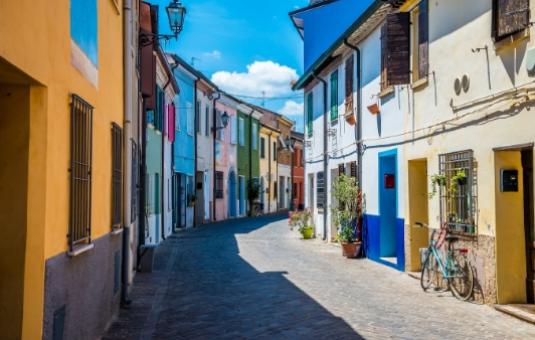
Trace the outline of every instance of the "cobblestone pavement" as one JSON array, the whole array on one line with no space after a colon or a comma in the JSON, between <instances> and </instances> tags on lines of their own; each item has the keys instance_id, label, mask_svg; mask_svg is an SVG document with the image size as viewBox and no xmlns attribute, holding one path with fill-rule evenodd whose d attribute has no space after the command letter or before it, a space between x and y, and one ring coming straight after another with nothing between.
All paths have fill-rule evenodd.
<instances>
[{"instance_id":1,"label":"cobblestone pavement","mask_svg":"<svg viewBox=\"0 0 535 340\"><path fill-rule=\"evenodd\" d=\"M427 294L422 292L417 281L407 275L368 260L350 260L342 258L339 247L322 243L318 240L306 241L300 239L297 231L290 231L285 220L280 217L262 217L252 220L247 219L209 225L173 236L158 248L154 274L137 274L131 297L134 301L129 309L122 310L118 319L110 328L104 339L236 339L244 338L375 339L535 339L535 327L496 311L492 307L457 301L449 293Z\"/></svg>"}]
</instances>

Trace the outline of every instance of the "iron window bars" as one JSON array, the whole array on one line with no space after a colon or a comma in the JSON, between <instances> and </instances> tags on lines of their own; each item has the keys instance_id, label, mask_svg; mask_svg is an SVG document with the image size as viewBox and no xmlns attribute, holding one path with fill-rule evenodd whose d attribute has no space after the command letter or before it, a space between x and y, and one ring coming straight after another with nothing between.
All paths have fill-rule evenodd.
<instances>
[{"instance_id":1,"label":"iron window bars","mask_svg":"<svg viewBox=\"0 0 535 340\"><path fill-rule=\"evenodd\" d=\"M472 150L457 152L439 155L439 170L441 175L445 176L445 182L440 187L440 214L442 223L447 223L451 231L473 235L477 233L476 227L477 215L477 172Z\"/></svg>"},{"instance_id":2,"label":"iron window bars","mask_svg":"<svg viewBox=\"0 0 535 340\"><path fill-rule=\"evenodd\" d=\"M91 203L92 195L91 191L92 173L92 129L93 107L79 96L71 94L71 144L70 185L70 206L69 229L68 238L70 251L73 251L76 245L86 243L91 243Z\"/></svg>"},{"instance_id":3,"label":"iron window bars","mask_svg":"<svg viewBox=\"0 0 535 340\"><path fill-rule=\"evenodd\" d=\"M122 195L123 179L122 156L122 141L123 135L121 127L115 123L112 123L112 230L120 229L122 225L122 209L123 199Z\"/></svg>"}]
</instances>

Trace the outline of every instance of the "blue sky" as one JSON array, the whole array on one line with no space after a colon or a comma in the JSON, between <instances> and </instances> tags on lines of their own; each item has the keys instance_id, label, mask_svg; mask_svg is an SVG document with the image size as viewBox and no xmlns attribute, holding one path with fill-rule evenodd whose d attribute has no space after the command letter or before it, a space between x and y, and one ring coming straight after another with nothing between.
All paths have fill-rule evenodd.
<instances>
[{"instance_id":1,"label":"blue sky","mask_svg":"<svg viewBox=\"0 0 535 340\"><path fill-rule=\"evenodd\" d=\"M195 57L194 66L205 74L229 93L256 97L261 96L264 90L266 97L282 97L283 99L266 101L267 108L284 113L298 122L298 130L303 131L301 93L290 92L290 82L303 73L303 42L288 17L288 12L308 5L308 0L218 0L181 0L188 10L184 29L178 40L167 43L164 48L181 56L189 62ZM151 0L151 3L160 5L160 32L168 32L168 23L165 8L170 0ZM261 104L258 100L243 98L256 104Z\"/></svg>"}]
</instances>

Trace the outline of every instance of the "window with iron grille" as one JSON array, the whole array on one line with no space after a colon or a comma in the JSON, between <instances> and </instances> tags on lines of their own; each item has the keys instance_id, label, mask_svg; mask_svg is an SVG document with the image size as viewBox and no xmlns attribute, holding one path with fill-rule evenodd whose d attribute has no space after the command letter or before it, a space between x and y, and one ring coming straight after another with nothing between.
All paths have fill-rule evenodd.
<instances>
[{"instance_id":1,"label":"window with iron grille","mask_svg":"<svg viewBox=\"0 0 535 340\"><path fill-rule=\"evenodd\" d=\"M131 142L132 154L132 161L131 165L132 167L131 172L132 176L130 186L131 184L131 222L135 222L137 218L138 210L138 200L139 190L138 192L139 184L139 174L138 170L139 166L139 160L138 147L136 142L132 140Z\"/></svg>"},{"instance_id":2,"label":"window with iron grille","mask_svg":"<svg viewBox=\"0 0 535 340\"><path fill-rule=\"evenodd\" d=\"M215 197L219 199L220 199L224 197L223 192L224 190L223 186L224 178L224 173L220 171L216 171L215 176Z\"/></svg>"},{"instance_id":3,"label":"window with iron grille","mask_svg":"<svg viewBox=\"0 0 535 340\"><path fill-rule=\"evenodd\" d=\"M356 178L357 178L357 164L354 160L353 162L350 162L350 176Z\"/></svg>"},{"instance_id":4,"label":"window with iron grille","mask_svg":"<svg viewBox=\"0 0 535 340\"><path fill-rule=\"evenodd\" d=\"M117 229L121 228L122 222L122 183L123 179L122 158L122 128L115 123L112 123L112 229Z\"/></svg>"},{"instance_id":5,"label":"window with iron grille","mask_svg":"<svg viewBox=\"0 0 535 340\"><path fill-rule=\"evenodd\" d=\"M71 100L71 153L70 176L70 207L69 230L68 238L71 252L75 246L79 244L91 242L91 182L92 178L91 174L92 168L92 129L93 107L88 103L77 95L73 94Z\"/></svg>"},{"instance_id":6,"label":"window with iron grille","mask_svg":"<svg viewBox=\"0 0 535 340\"><path fill-rule=\"evenodd\" d=\"M476 164L473 157L473 150L463 151L439 155L439 165L440 175L444 177L443 185L440 186L440 203L441 221L448 224L451 231L472 234L476 234L477 192L477 181Z\"/></svg>"}]
</instances>

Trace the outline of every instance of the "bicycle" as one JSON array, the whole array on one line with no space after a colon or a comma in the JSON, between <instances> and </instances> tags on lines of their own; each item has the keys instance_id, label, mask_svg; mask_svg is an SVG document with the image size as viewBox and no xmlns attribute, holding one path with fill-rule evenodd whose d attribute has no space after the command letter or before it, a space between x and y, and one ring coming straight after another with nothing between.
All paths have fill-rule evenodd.
<instances>
[{"instance_id":1,"label":"bicycle","mask_svg":"<svg viewBox=\"0 0 535 340\"><path fill-rule=\"evenodd\" d=\"M468 250L463 248L455 249L452 245L460 239L456 236L449 234L447 224L443 224L440 230L440 234L435 242L435 235L437 230L433 231L425 260L423 266L420 282L423 290L427 291L434 286L434 290L441 290L441 288L450 289L453 295L458 299L464 301L468 300L472 295L474 287L474 278L473 269L466 257ZM441 249L445 241L448 242L447 252L442 251ZM441 287L441 283L443 284L445 279L447 287ZM424 223L415 223L423 228Z\"/></svg>"}]
</instances>

